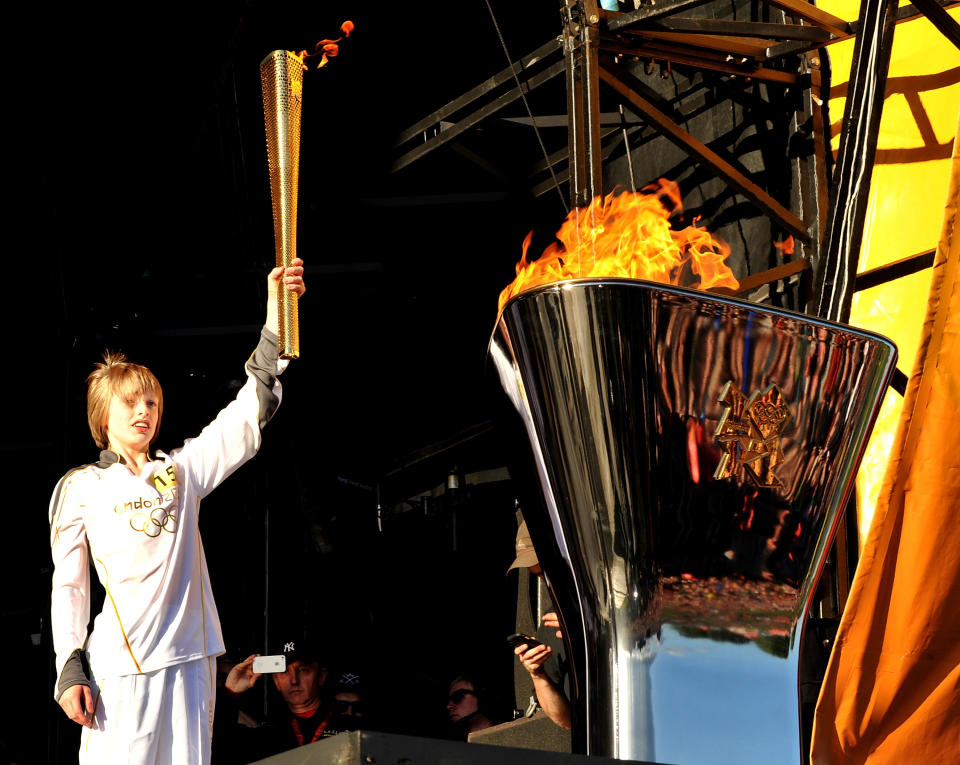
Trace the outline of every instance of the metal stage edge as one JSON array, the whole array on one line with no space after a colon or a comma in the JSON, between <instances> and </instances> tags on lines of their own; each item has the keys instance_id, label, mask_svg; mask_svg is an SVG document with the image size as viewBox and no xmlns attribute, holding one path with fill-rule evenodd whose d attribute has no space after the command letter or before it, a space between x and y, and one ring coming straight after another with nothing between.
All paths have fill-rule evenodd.
<instances>
[{"instance_id":1,"label":"metal stage edge","mask_svg":"<svg viewBox=\"0 0 960 765\"><path fill-rule=\"evenodd\" d=\"M629 765L638 761L541 751L532 749L497 746L415 737L377 732L356 731L341 734L259 761L263 765L484 765L603 765ZM642 765L656 765L648 762Z\"/></svg>"}]
</instances>

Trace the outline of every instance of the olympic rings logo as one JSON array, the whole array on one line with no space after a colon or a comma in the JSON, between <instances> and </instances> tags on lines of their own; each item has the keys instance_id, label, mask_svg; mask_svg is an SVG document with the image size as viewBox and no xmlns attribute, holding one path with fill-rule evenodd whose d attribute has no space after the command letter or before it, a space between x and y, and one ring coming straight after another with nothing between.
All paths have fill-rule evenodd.
<instances>
[{"instance_id":1,"label":"olympic rings logo","mask_svg":"<svg viewBox=\"0 0 960 765\"><path fill-rule=\"evenodd\" d=\"M178 508L175 504L168 512L160 508L150 513L138 513L131 517L129 523L133 530L142 533L151 538L158 537L163 530L172 534L176 533L178 526L178 518L174 513ZM158 512L161 517L156 517Z\"/></svg>"},{"instance_id":2,"label":"olympic rings logo","mask_svg":"<svg viewBox=\"0 0 960 765\"><path fill-rule=\"evenodd\" d=\"M789 418L789 409L781 404L774 404L763 402L756 402L753 406L751 410L759 424L765 424L778 423Z\"/></svg>"}]
</instances>

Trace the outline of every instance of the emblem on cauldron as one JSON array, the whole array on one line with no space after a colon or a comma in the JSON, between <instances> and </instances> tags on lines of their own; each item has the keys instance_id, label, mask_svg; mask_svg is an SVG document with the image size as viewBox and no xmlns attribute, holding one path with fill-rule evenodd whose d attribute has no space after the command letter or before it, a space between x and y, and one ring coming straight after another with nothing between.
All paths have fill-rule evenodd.
<instances>
[{"instance_id":1,"label":"emblem on cauldron","mask_svg":"<svg viewBox=\"0 0 960 765\"><path fill-rule=\"evenodd\" d=\"M782 485L773 471L784 459L781 447L781 435L792 416L784 396L776 384L772 384L762 391L756 391L748 398L728 380L717 399L725 408L715 432L716 439L724 452L714 474L716 481L735 476L745 479L762 488L778 488Z\"/></svg>"}]
</instances>

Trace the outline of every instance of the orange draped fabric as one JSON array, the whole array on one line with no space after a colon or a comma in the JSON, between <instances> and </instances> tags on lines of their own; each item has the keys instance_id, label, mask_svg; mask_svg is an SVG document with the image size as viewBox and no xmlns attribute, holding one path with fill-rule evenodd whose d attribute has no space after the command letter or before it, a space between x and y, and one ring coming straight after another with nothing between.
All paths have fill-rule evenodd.
<instances>
[{"instance_id":1,"label":"orange draped fabric","mask_svg":"<svg viewBox=\"0 0 960 765\"><path fill-rule=\"evenodd\" d=\"M937 249L928 308L916 363L908 386L901 419L874 516L839 629L816 710L811 752L812 763L952 763L960 763L960 210L960 138L954 142L946 211Z\"/></svg>"}]
</instances>

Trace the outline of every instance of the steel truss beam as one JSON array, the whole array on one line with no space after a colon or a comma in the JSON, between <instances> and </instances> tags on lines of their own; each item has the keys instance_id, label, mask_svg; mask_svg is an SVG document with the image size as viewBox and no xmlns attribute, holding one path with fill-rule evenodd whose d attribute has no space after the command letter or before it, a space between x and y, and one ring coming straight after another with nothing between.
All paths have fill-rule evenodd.
<instances>
[{"instance_id":1,"label":"steel truss beam","mask_svg":"<svg viewBox=\"0 0 960 765\"><path fill-rule=\"evenodd\" d=\"M936 251L931 250L926 252L904 258L888 264L857 274L854 285L854 291L857 292L875 287L932 267L934 263Z\"/></svg>"},{"instance_id":2,"label":"steel truss beam","mask_svg":"<svg viewBox=\"0 0 960 765\"><path fill-rule=\"evenodd\" d=\"M879 116L886 65L882 60L895 24L925 14L954 45L960 46L960 25L943 10L957 5L956 0L917 0L898 9L896 0L865 0L860 19L849 22L832 15L803 0L762 0L802 23L770 23L730 20L684 18L678 14L704 4L709 0L667 0L624 13L599 10L596 0L560 0L564 23L561 37L546 43L405 130L398 138L399 147L423 135L423 142L399 156L392 169L398 170L457 139L467 130L563 71L567 78L568 148L554 152L535 166L534 175L567 161L567 169L558 166L556 179L570 181L570 198L578 206L602 191L600 165L626 138L620 129L601 129L598 93L600 81L611 88L655 130L709 168L789 232L809 245L811 258L795 268L790 263L747 278L747 284L766 284L785 267L791 276L811 267L816 273L818 312L835 318L847 315L853 278L850 253L829 252L843 238L849 250L852 232L863 225L858 201L866 192L845 187L844 148L838 158L834 198L828 205L818 185L819 214L831 214L823 245L826 261L819 263L817 220L805 222L774 199L746 175L679 126L667 106L652 99L640 81L598 56L600 52L658 62L715 72L721 75L783 85L819 89L819 72L785 68L777 61L859 35L872 33L879 48L873 63L852 72L848 108L864 96L856 88L868 80L875 102L864 112L843 117L845 144L860 125L855 154L872 165L877 130L871 119ZM824 304L823 292L834 289L838 281L846 281L845 306ZM865 10L869 3L885 6L883 38L876 38L876 23ZM814 140L822 153L826 150L825 128L814 109ZM557 181L537 182L532 191L539 196ZM515 76L523 80L521 87L503 88ZM481 102L486 102L453 122L445 122ZM825 182L821 161L817 174ZM561 51L563 57L546 66Z\"/></svg>"},{"instance_id":3,"label":"steel truss beam","mask_svg":"<svg viewBox=\"0 0 960 765\"><path fill-rule=\"evenodd\" d=\"M743 173L685 130L639 95L635 86L635 78L624 72L616 72L616 66L603 61L600 66L600 78L648 120L662 135L684 151L709 166L713 172L739 191L793 235L806 243L810 243L812 239L804 222L778 202Z\"/></svg>"},{"instance_id":4,"label":"steel truss beam","mask_svg":"<svg viewBox=\"0 0 960 765\"><path fill-rule=\"evenodd\" d=\"M767 58L771 60L789 55L795 55L807 52L815 48L822 47L855 37L860 27L859 19L849 24L849 31L843 35L835 36L822 44L813 44L808 42L790 41L783 42L769 49ZM905 5L898 8L896 23L913 20L924 14L913 5ZM942 9L949 9L958 6L957 0L931 0ZM946 16L954 24L952 17Z\"/></svg>"},{"instance_id":5,"label":"steel truss beam","mask_svg":"<svg viewBox=\"0 0 960 765\"><path fill-rule=\"evenodd\" d=\"M536 74L530 74L533 68L543 66L546 60L552 59L560 50L560 44L554 38L487 80L447 104L405 130L399 135L395 145L401 147L420 135L425 140L396 159L391 169L395 172L422 158L437 148L446 144L511 103L562 73L567 63L561 59ZM492 100L447 126L444 121L486 98ZM516 77L521 78L520 85L501 92L501 87Z\"/></svg>"},{"instance_id":6,"label":"steel truss beam","mask_svg":"<svg viewBox=\"0 0 960 765\"><path fill-rule=\"evenodd\" d=\"M914 6L921 11L940 32L956 47L960 48L960 26L936 0L913 0Z\"/></svg>"}]
</instances>

